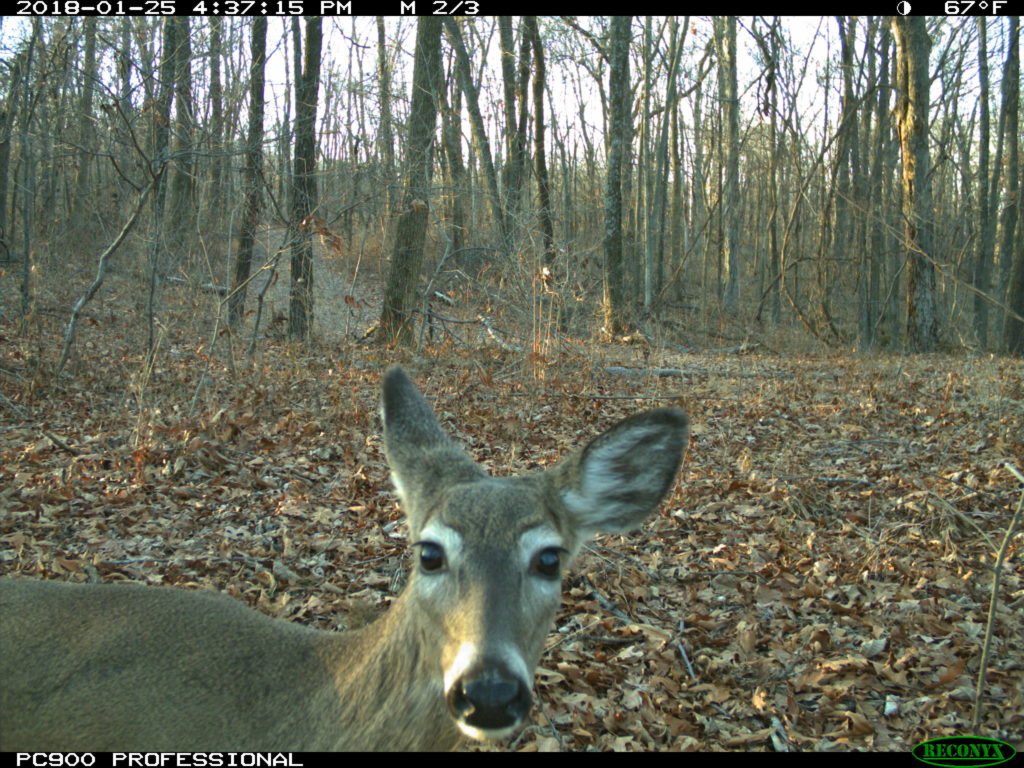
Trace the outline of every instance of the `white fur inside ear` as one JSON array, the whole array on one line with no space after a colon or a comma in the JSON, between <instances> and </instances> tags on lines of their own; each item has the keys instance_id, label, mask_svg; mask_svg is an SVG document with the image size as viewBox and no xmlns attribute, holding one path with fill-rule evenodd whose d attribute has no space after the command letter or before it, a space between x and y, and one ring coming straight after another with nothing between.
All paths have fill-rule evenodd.
<instances>
[{"instance_id":1,"label":"white fur inside ear","mask_svg":"<svg viewBox=\"0 0 1024 768\"><path fill-rule=\"evenodd\" d=\"M580 465L576 487L562 490L563 501L570 512L577 516L583 525L593 531L620 532L633 530L651 508L640 500L648 494L653 506L659 499L659 490L663 486L666 464L657 453L669 450L672 437L661 425L640 424L611 436L607 441L591 448Z\"/></svg>"}]
</instances>

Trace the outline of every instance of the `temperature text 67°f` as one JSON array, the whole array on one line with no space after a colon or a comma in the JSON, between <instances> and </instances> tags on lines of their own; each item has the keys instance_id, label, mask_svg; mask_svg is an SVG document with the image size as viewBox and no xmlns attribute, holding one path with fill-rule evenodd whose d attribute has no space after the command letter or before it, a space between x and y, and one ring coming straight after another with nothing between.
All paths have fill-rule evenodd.
<instances>
[{"instance_id":1,"label":"temperature text 67\u00b0f","mask_svg":"<svg viewBox=\"0 0 1024 768\"><path fill-rule=\"evenodd\" d=\"M991 15L996 16L1003 12L1008 5L1008 0L945 0L944 5L945 14L951 16L962 16L967 15L974 16Z\"/></svg>"}]
</instances>

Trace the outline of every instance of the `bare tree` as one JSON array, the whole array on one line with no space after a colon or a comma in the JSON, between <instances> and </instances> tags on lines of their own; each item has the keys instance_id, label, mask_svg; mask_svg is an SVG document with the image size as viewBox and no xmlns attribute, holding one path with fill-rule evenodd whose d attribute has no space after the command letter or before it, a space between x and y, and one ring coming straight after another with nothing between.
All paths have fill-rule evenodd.
<instances>
[{"instance_id":1,"label":"bare tree","mask_svg":"<svg viewBox=\"0 0 1024 768\"><path fill-rule=\"evenodd\" d=\"M469 115L474 147L480 161L488 190L492 214L502 242L506 241L508 226L498 187L497 176L479 102L479 91L473 80L469 56L456 20L450 17L444 17L445 33L456 55L456 72L461 89L466 98L466 106Z\"/></svg>"},{"instance_id":2,"label":"bare tree","mask_svg":"<svg viewBox=\"0 0 1024 768\"><path fill-rule=\"evenodd\" d=\"M163 19L162 51L160 65L160 75L161 83L153 116L153 174L167 162L170 143L170 120L179 47L178 34L181 27L174 16ZM152 208L153 231L158 236L153 237L149 249L149 289L147 299L147 353L151 358L156 352L155 318L159 272L163 261L163 238L159 236L164 230L167 192L167 174L161 172L157 177L155 193L153 197Z\"/></svg>"},{"instance_id":3,"label":"bare tree","mask_svg":"<svg viewBox=\"0 0 1024 768\"><path fill-rule=\"evenodd\" d=\"M389 213L394 206L396 198L395 181L396 183L392 107L392 65L388 51L383 17L377 16L376 23L378 42L377 50L378 56L378 70L380 93L380 127L378 141L384 184L387 190L387 208Z\"/></svg>"},{"instance_id":4,"label":"bare tree","mask_svg":"<svg viewBox=\"0 0 1024 768\"><path fill-rule=\"evenodd\" d=\"M1019 107L1020 79L1020 16L1008 16L1009 29L1007 58L1003 76L1005 115L1004 125L1005 143L1008 148L1006 201L1001 214L1002 235L1000 249L1000 264L1001 278L1006 286L1006 302L1018 316L1024 316L1024 256L1015 233L1020 211ZM1024 356L1024 324L1020 319L1008 316L1004 322L1003 345L1008 352Z\"/></svg>"},{"instance_id":5,"label":"bare tree","mask_svg":"<svg viewBox=\"0 0 1024 768\"><path fill-rule=\"evenodd\" d=\"M604 280L604 332L614 336L625 331L625 300L623 280L623 258L622 185L623 167L631 133L631 118L629 64L629 52L632 16L616 16L611 19L607 52L609 61L608 167L605 188L605 222L604 243L605 257Z\"/></svg>"},{"instance_id":6,"label":"bare tree","mask_svg":"<svg viewBox=\"0 0 1024 768\"><path fill-rule=\"evenodd\" d=\"M244 193L245 198L235 261L234 280L229 301L229 324L236 328L242 319L257 230L262 212L263 189L262 182L264 102L267 25L266 17L255 17L252 21L250 46L251 50L249 96L249 117L245 149Z\"/></svg>"},{"instance_id":7,"label":"bare tree","mask_svg":"<svg viewBox=\"0 0 1024 768\"><path fill-rule=\"evenodd\" d=\"M736 51L736 18L732 16L715 17L715 39L719 69L719 96L725 127L723 140L725 145L725 179L722 191L721 213L723 224L722 262L727 273L724 300L726 311L736 313L738 309L739 294L738 223L737 219L739 171L739 112Z\"/></svg>"},{"instance_id":8,"label":"bare tree","mask_svg":"<svg viewBox=\"0 0 1024 768\"><path fill-rule=\"evenodd\" d=\"M79 106L79 122L81 132L73 215L77 221L87 215L94 193L92 189L92 168L95 161L96 147L93 112L93 97L97 83L96 26L97 18L90 16L83 19L85 34L85 44L81 91Z\"/></svg>"},{"instance_id":9,"label":"bare tree","mask_svg":"<svg viewBox=\"0 0 1024 768\"><path fill-rule=\"evenodd\" d=\"M408 344L413 340L412 314L417 284L421 272L431 190L432 150L436 127L437 107L437 94L442 85L440 48L441 18L431 16L418 18L409 129L406 142L404 208L397 219L394 248L388 275L379 327L384 341Z\"/></svg>"},{"instance_id":10,"label":"bare tree","mask_svg":"<svg viewBox=\"0 0 1024 768\"><path fill-rule=\"evenodd\" d=\"M985 349L988 345L988 294L991 289L991 268L994 250L995 220L990 211L989 185L990 127L988 52L987 47L987 19L980 15L977 19L978 33L979 130L979 147L977 173L978 184L977 223L977 233L973 279L974 286L978 291L973 297L974 328L980 348Z\"/></svg>"},{"instance_id":11,"label":"bare tree","mask_svg":"<svg viewBox=\"0 0 1024 768\"><path fill-rule=\"evenodd\" d=\"M543 264L550 269L553 265L555 255L554 236L551 205L550 181L546 157L545 136L544 98L546 79L544 52L539 34L536 16L524 16L523 21L523 32L532 47L534 66L533 89L534 124L534 145L535 167L538 189L538 213L543 241Z\"/></svg>"},{"instance_id":12,"label":"bare tree","mask_svg":"<svg viewBox=\"0 0 1024 768\"><path fill-rule=\"evenodd\" d=\"M897 48L897 82L898 98L896 112L902 159L901 175L903 190L904 242L907 260L907 337L911 350L918 352L934 351L937 341L935 290L935 272L932 260L932 202L928 140L929 81L928 60L931 44L924 17L894 17L892 22Z\"/></svg>"},{"instance_id":13,"label":"bare tree","mask_svg":"<svg viewBox=\"0 0 1024 768\"><path fill-rule=\"evenodd\" d=\"M218 16L209 17L210 31L209 68L210 84L210 124L209 128L211 155L209 161L209 192L206 198L210 202L209 209L220 210L223 205L223 188L225 167L224 138L225 129L224 118L224 92L221 71L221 61L223 54L223 19ZM253 74L250 67L250 78Z\"/></svg>"},{"instance_id":14,"label":"bare tree","mask_svg":"<svg viewBox=\"0 0 1024 768\"><path fill-rule=\"evenodd\" d=\"M301 63L296 72L295 148L291 196L292 226L294 230L291 253L289 307L289 337L295 340L307 339L313 320L313 291L312 234L307 227L302 231L297 225L315 211L318 204L316 170L317 141L315 124L318 98L322 40L322 17L308 17L306 21L305 48ZM302 46L298 20L293 18L293 37L295 41L297 62Z\"/></svg>"},{"instance_id":15,"label":"bare tree","mask_svg":"<svg viewBox=\"0 0 1024 768\"><path fill-rule=\"evenodd\" d=\"M168 199L169 217L167 222L169 239L168 245L175 251L187 251L187 244L194 235L196 228L195 144L195 108L192 87L192 51L190 35L190 18L176 15L173 20L176 25L174 58L175 76L174 109L175 113L173 139L174 162L169 182Z\"/></svg>"}]
</instances>

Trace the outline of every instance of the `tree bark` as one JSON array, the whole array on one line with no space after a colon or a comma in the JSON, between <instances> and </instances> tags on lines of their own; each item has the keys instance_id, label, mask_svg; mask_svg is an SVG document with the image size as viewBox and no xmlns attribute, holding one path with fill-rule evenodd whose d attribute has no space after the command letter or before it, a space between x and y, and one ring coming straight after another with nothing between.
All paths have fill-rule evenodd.
<instances>
[{"instance_id":1,"label":"tree bark","mask_svg":"<svg viewBox=\"0 0 1024 768\"><path fill-rule=\"evenodd\" d=\"M733 315L737 312L739 299L738 225L737 218L739 171L739 116L736 51L736 19L732 16L715 18L715 37L719 60L719 95L725 128L724 142L726 146L725 169L725 179L722 191L723 242L722 263L727 273L724 300L725 310Z\"/></svg>"},{"instance_id":2,"label":"tree bark","mask_svg":"<svg viewBox=\"0 0 1024 768\"><path fill-rule=\"evenodd\" d=\"M294 231L291 251L289 309L289 337L294 340L304 340L308 337L313 320L314 307L312 251L312 232L310 228L301 231L299 225L308 216L314 213L318 205L316 170L316 120L322 41L322 17L308 17L306 21L305 49L301 71L296 71L295 148L291 210L292 227Z\"/></svg>"},{"instance_id":3,"label":"tree bark","mask_svg":"<svg viewBox=\"0 0 1024 768\"><path fill-rule=\"evenodd\" d=\"M255 17L252 22L250 43L251 55L250 69L249 112L245 152L244 191L245 197L235 260L234 279L228 305L228 323L233 328L237 328L242 320L256 237L262 211L262 182L264 102L267 26L266 17Z\"/></svg>"},{"instance_id":4,"label":"tree bark","mask_svg":"<svg viewBox=\"0 0 1024 768\"><path fill-rule=\"evenodd\" d=\"M901 176L903 192L904 244L907 260L907 321L906 332L909 348L916 352L932 352L937 343L935 288L935 269L930 259L932 252L932 199L928 137L929 85L928 60L931 43L926 30L926 20L922 17L895 17L892 22L897 49L897 83L898 97L896 109L902 160Z\"/></svg>"},{"instance_id":5,"label":"tree bark","mask_svg":"<svg viewBox=\"0 0 1024 768\"><path fill-rule=\"evenodd\" d=\"M534 118L534 145L535 167L538 189L538 213L543 245L542 264L549 269L553 268L556 254L555 250L551 204L550 181L546 158L545 137L544 98L546 79L544 52L539 34L537 16L526 16L523 20L523 30L532 48L534 65L533 88Z\"/></svg>"},{"instance_id":6,"label":"tree bark","mask_svg":"<svg viewBox=\"0 0 1024 768\"><path fill-rule=\"evenodd\" d=\"M978 16L977 21L978 31L979 133L979 148L977 172L978 184L977 223L977 238L974 263L973 280L974 287L980 292L973 295L974 328L979 347L983 350L988 347L989 304L987 296L991 290L991 270L994 248L995 220L991 214L989 198L990 119L988 54L987 45L987 22L985 16Z\"/></svg>"},{"instance_id":7,"label":"tree bark","mask_svg":"<svg viewBox=\"0 0 1024 768\"><path fill-rule=\"evenodd\" d=\"M1009 30L1007 59L1004 71L1004 96L1006 118L1004 128L1008 150L1007 163L1007 194L1001 217L1002 235L1000 250L1000 271L1006 275L1006 302L1018 316L1024 316L1024 251L1016 235L1016 226L1021 214L1020 196L1019 118L1020 50L1020 16L1008 16ZM1017 318L1007 315L1003 328L1003 346L1008 353L1024 356L1024 324Z\"/></svg>"},{"instance_id":8,"label":"tree bark","mask_svg":"<svg viewBox=\"0 0 1024 768\"><path fill-rule=\"evenodd\" d=\"M466 106L469 114L474 147L481 164L489 194L489 199L494 219L502 242L506 242L508 234L508 226L501 200L491 150L479 104L478 90L473 82L470 61L462 36L455 19L444 16L444 29L456 55L456 71L460 86L466 98Z\"/></svg>"},{"instance_id":9,"label":"tree bark","mask_svg":"<svg viewBox=\"0 0 1024 768\"><path fill-rule=\"evenodd\" d=\"M630 101L629 54L632 16L616 16L611 19L608 45L609 71L608 165L605 192L605 227L604 240L605 258L604 281L604 333L613 336L622 334L625 329L625 303L623 277L622 175L630 132L631 108Z\"/></svg>"},{"instance_id":10,"label":"tree bark","mask_svg":"<svg viewBox=\"0 0 1024 768\"><path fill-rule=\"evenodd\" d=\"M380 323L381 338L388 343L410 344L413 339L412 311L415 303L417 283L421 274L431 192L432 152L437 116L437 93L442 85L440 45L441 19L432 15L418 18L412 94L408 136L406 142L404 208L397 220L394 247L386 285Z\"/></svg>"}]
</instances>

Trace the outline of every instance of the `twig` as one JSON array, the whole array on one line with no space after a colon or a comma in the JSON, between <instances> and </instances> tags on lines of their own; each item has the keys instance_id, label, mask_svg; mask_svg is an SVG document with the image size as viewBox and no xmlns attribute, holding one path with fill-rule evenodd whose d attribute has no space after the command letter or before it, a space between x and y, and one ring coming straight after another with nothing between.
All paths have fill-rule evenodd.
<instances>
[{"instance_id":1,"label":"twig","mask_svg":"<svg viewBox=\"0 0 1024 768\"><path fill-rule=\"evenodd\" d=\"M990 597L990 601L981 659L979 665L976 687L974 712L971 733L978 733L982 709L982 694L988 666L988 659L995 620L996 605L1002 572L1002 565L1012 537L1024 507L1024 490L1022 490L1017 505L998 552L995 565ZM1003 466L1016 477L1024 485L1024 475L1011 464L1007 463Z\"/></svg>"},{"instance_id":2,"label":"twig","mask_svg":"<svg viewBox=\"0 0 1024 768\"><path fill-rule=\"evenodd\" d=\"M80 451L71 447L63 440L47 430L41 430L42 434L62 450L74 456L80 455Z\"/></svg>"},{"instance_id":3,"label":"twig","mask_svg":"<svg viewBox=\"0 0 1024 768\"><path fill-rule=\"evenodd\" d=\"M691 679L696 679L697 676L683 644L682 639L676 641L676 648L679 655L685 664L689 675ZM678 630L681 636L685 630L685 624L684 620L680 619L678 625Z\"/></svg>"},{"instance_id":4,"label":"twig","mask_svg":"<svg viewBox=\"0 0 1024 768\"><path fill-rule=\"evenodd\" d=\"M0 403L2 403L18 416L24 419L28 417L27 413L23 408L12 401L6 396L0 393Z\"/></svg>"},{"instance_id":5,"label":"twig","mask_svg":"<svg viewBox=\"0 0 1024 768\"><path fill-rule=\"evenodd\" d=\"M599 592L586 575L582 575L582 580L593 596L605 610L612 614L627 624L634 624L634 620L627 615L612 601Z\"/></svg>"}]
</instances>

